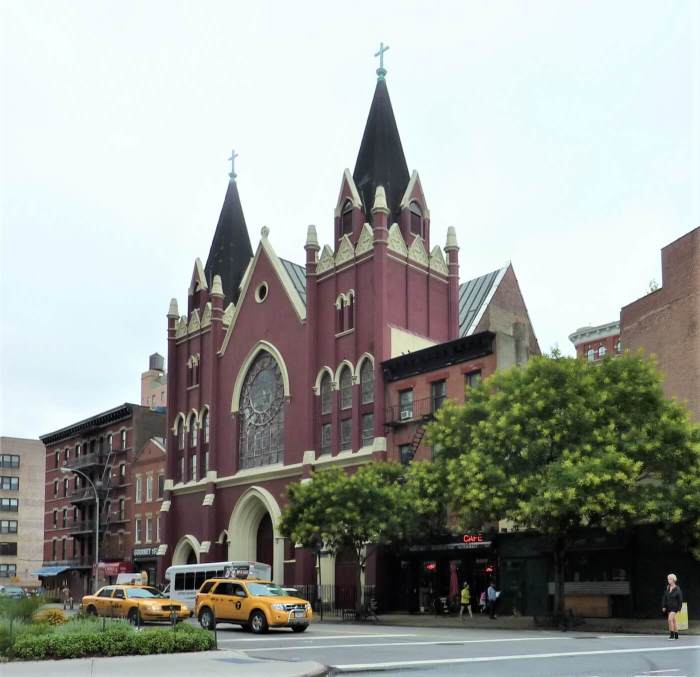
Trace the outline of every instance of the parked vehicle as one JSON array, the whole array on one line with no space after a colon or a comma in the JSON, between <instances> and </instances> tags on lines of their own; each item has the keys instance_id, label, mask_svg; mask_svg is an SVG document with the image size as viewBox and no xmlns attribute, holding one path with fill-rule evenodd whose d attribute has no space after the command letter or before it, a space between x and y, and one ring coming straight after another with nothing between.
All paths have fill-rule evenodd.
<instances>
[{"instance_id":1,"label":"parked vehicle","mask_svg":"<svg viewBox=\"0 0 700 677\"><path fill-rule=\"evenodd\" d=\"M150 586L124 585L109 585L101 588L95 594L84 596L81 603L81 609L89 615L119 618L126 618L132 625L140 625L147 622L156 621L171 621L174 615L176 621L183 620L193 615L191 610L184 602L166 597L155 588Z\"/></svg>"},{"instance_id":2,"label":"parked vehicle","mask_svg":"<svg viewBox=\"0 0 700 677\"><path fill-rule=\"evenodd\" d=\"M15 599L21 599L27 596L24 590L19 586L0 586L0 595L8 597Z\"/></svg>"},{"instance_id":3,"label":"parked vehicle","mask_svg":"<svg viewBox=\"0 0 700 677\"><path fill-rule=\"evenodd\" d=\"M207 579L220 578L254 579L271 580L272 574L270 565L258 562L248 561L223 561L203 564L175 565L168 568L165 572L165 580L169 582L163 594L182 600L193 608L195 602L195 595Z\"/></svg>"},{"instance_id":4,"label":"parked vehicle","mask_svg":"<svg viewBox=\"0 0 700 677\"><path fill-rule=\"evenodd\" d=\"M308 629L312 616L311 604L302 599L287 595L283 589L271 582L247 579L223 578L206 580L196 596L195 612L200 623L205 629L213 629L219 621L238 624L256 634L266 633L270 627L290 627L295 632L300 633Z\"/></svg>"}]
</instances>

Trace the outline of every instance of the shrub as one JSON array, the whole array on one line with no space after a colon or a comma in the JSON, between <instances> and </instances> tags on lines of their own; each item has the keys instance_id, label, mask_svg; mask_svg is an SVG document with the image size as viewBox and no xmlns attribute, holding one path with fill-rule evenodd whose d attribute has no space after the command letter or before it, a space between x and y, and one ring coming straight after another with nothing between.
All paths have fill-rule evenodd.
<instances>
[{"instance_id":1,"label":"shrub","mask_svg":"<svg viewBox=\"0 0 700 677\"><path fill-rule=\"evenodd\" d=\"M36 623L43 623L54 626L66 624L68 620L66 615L62 610L54 608L46 608L35 613L33 618Z\"/></svg>"},{"instance_id":2,"label":"shrub","mask_svg":"<svg viewBox=\"0 0 700 677\"><path fill-rule=\"evenodd\" d=\"M43 598L38 596L16 599L0 595L0 615L13 620L18 619L30 621L34 615L44 603Z\"/></svg>"}]
</instances>

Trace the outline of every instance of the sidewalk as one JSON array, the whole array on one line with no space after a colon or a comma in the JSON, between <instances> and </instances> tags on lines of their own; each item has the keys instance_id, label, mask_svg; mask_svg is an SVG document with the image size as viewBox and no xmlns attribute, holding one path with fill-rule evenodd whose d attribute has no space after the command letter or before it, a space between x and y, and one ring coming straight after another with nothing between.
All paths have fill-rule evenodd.
<instances>
[{"instance_id":1,"label":"sidewalk","mask_svg":"<svg viewBox=\"0 0 700 677\"><path fill-rule=\"evenodd\" d=\"M486 615L475 614L473 618L465 617L462 621L456 616L438 616L430 614L411 614L389 613L379 615L379 625L443 628L493 629L530 631L540 627L535 624L533 617L523 616L500 616L493 620ZM593 618L579 619L582 623L570 629L571 632L617 633L628 634L668 634L665 618L657 619L611 618ZM700 623L696 620L690 619L689 628L681 634L700 635ZM347 624L352 622L342 620L338 617L325 615L323 623ZM313 621L321 622L317 614ZM541 627L540 629L553 629Z\"/></svg>"},{"instance_id":2,"label":"sidewalk","mask_svg":"<svg viewBox=\"0 0 700 677\"><path fill-rule=\"evenodd\" d=\"M121 677L129 675L165 674L169 677L190 677L194 674L202 674L208 677L229 677L234 674L250 677L320 677L328 674L328 668L314 661L277 661L252 659L238 651L224 650L193 653L163 654L144 656L128 656L108 658L94 658L47 661L12 662L0 664L0 673L5 677L44 677L57 674L69 675L73 677Z\"/></svg>"}]
</instances>

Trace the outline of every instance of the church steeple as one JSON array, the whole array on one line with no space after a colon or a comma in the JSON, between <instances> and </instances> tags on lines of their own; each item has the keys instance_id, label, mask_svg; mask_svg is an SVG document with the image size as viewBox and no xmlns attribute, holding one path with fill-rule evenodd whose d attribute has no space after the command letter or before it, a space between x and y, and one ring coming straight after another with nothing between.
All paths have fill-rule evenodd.
<instances>
[{"instance_id":1,"label":"church steeple","mask_svg":"<svg viewBox=\"0 0 700 677\"><path fill-rule=\"evenodd\" d=\"M377 185L384 187L389 208L393 219L398 218L400 202L410 178L385 79L386 71L383 65L383 53L387 49L382 46L378 54L381 60L375 92L368 116L353 175L353 179L361 196L365 213L369 215L373 204Z\"/></svg>"},{"instance_id":2,"label":"church steeple","mask_svg":"<svg viewBox=\"0 0 700 677\"><path fill-rule=\"evenodd\" d=\"M236 182L236 175L233 168L233 162L236 156L233 152L230 160L232 164L229 183L220 215L205 267L205 276L210 288L212 287L214 275L220 275L224 294L228 302L237 303L240 283L253 253L241 204Z\"/></svg>"}]
</instances>

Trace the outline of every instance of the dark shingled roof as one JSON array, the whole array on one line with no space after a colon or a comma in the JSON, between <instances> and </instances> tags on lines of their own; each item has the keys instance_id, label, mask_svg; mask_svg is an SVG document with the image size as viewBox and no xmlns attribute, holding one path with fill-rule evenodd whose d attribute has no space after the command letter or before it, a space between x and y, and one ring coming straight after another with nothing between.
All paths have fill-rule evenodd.
<instances>
[{"instance_id":1,"label":"dark shingled roof","mask_svg":"<svg viewBox=\"0 0 700 677\"><path fill-rule=\"evenodd\" d=\"M228 302L237 303L240 283L253 253L237 188L236 182L232 179L229 183L222 208L205 267L205 276L210 289L212 285L214 275L221 275L223 291Z\"/></svg>"},{"instance_id":2,"label":"dark shingled roof","mask_svg":"<svg viewBox=\"0 0 700 677\"><path fill-rule=\"evenodd\" d=\"M508 266L491 272L463 283L459 286L459 336L471 335L475 332L477 324L490 300Z\"/></svg>"},{"instance_id":3,"label":"dark shingled roof","mask_svg":"<svg viewBox=\"0 0 700 677\"><path fill-rule=\"evenodd\" d=\"M305 267L284 259L280 258L280 260L302 301L306 306L306 271Z\"/></svg>"},{"instance_id":4,"label":"dark shingled roof","mask_svg":"<svg viewBox=\"0 0 700 677\"><path fill-rule=\"evenodd\" d=\"M368 217L373 205L376 187L382 185L385 189L388 207L391 211L393 220L397 219L401 199L407 187L410 177L385 80L378 80L353 174L353 178L363 202L365 213Z\"/></svg>"}]
</instances>

